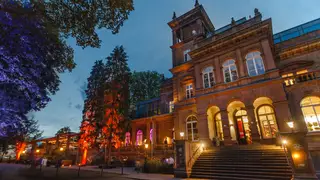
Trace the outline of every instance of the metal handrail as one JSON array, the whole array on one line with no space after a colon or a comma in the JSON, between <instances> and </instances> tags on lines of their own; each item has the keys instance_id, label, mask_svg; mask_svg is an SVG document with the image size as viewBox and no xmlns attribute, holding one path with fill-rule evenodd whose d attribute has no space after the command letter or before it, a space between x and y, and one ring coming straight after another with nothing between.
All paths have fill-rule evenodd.
<instances>
[{"instance_id":1,"label":"metal handrail","mask_svg":"<svg viewBox=\"0 0 320 180\"><path fill-rule=\"evenodd\" d=\"M199 145L197 149L195 151L192 156L189 160L187 164L188 166L186 167L190 167L191 165L192 160L194 159L201 147L201 145Z\"/></svg>"}]
</instances>

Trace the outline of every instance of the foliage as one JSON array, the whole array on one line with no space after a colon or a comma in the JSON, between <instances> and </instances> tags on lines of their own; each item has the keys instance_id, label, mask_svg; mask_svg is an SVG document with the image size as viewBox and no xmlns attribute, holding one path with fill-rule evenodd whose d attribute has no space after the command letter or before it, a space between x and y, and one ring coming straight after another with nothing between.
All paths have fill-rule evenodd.
<instances>
[{"instance_id":1,"label":"foliage","mask_svg":"<svg viewBox=\"0 0 320 180\"><path fill-rule=\"evenodd\" d=\"M159 73L155 71L144 71L142 72L133 72L130 79L130 104L134 106L137 102L146 100L158 97L160 96L160 88L161 84L164 79L164 75Z\"/></svg>"},{"instance_id":2,"label":"foliage","mask_svg":"<svg viewBox=\"0 0 320 180\"><path fill-rule=\"evenodd\" d=\"M172 174L173 172L173 165L170 165L162 161L158 158L146 158L144 163L144 167L143 171L146 173L167 173Z\"/></svg>"},{"instance_id":3,"label":"foliage","mask_svg":"<svg viewBox=\"0 0 320 180\"><path fill-rule=\"evenodd\" d=\"M37 111L44 107L50 100L49 96L54 94L58 90L58 86L60 82L58 74L67 70L71 71L75 66L73 59L73 51L60 36L57 30L51 27L45 19L41 16L36 14L33 16L29 15L36 13L36 9L31 6L27 6L23 7L16 3L1 1L0 4L0 85L0 113L1 135L13 134L5 131L10 130L16 130L12 127L18 127L22 124L28 121L26 114L32 110Z\"/></svg>"},{"instance_id":4,"label":"foliage","mask_svg":"<svg viewBox=\"0 0 320 180\"><path fill-rule=\"evenodd\" d=\"M10 2L14 1L18 3L22 6L29 6L37 10L29 14L36 16L41 15L49 24L60 32L66 38L71 36L76 39L78 45L84 47L90 46L93 47L100 47L101 41L95 30L104 28L110 30L114 34L118 33L123 23L127 20L130 13L134 9L132 0L119 0L97 1L86 1L82 0L78 1L64 1L54 0L50 1L40 0L42 1L34 0L4 0L4 2Z\"/></svg>"},{"instance_id":5,"label":"foliage","mask_svg":"<svg viewBox=\"0 0 320 180\"><path fill-rule=\"evenodd\" d=\"M60 134L70 133L71 131L70 127L66 126L61 128L57 131L56 136Z\"/></svg>"},{"instance_id":6,"label":"foliage","mask_svg":"<svg viewBox=\"0 0 320 180\"><path fill-rule=\"evenodd\" d=\"M122 46L117 46L106 60L107 60L106 65L101 61L97 61L93 67L89 78L88 79L88 86L86 92L87 99L85 100L84 111L83 110L84 116L81 127L81 138L80 142L90 142L90 147L97 145L96 147L107 146L109 150L108 152L111 153L111 148L119 146L121 136L125 123L124 123L127 115L128 105L128 97L129 91L128 84L128 79L130 71L127 64L127 56Z\"/></svg>"}]
</instances>

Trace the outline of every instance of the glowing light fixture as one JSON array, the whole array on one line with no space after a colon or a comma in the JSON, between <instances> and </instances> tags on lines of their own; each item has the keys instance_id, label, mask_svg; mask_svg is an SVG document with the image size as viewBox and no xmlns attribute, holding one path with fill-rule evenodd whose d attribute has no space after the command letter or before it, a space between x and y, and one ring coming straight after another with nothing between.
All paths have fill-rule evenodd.
<instances>
[{"instance_id":1,"label":"glowing light fixture","mask_svg":"<svg viewBox=\"0 0 320 180\"><path fill-rule=\"evenodd\" d=\"M292 130L294 127L294 122L292 121L288 121L287 124Z\"/></svg>"},{"instance_id":2,"label":"glowing light fixture","mask_svg":"<svg viewBox=\"0 0 320 180\"><path fill-rule=\"evenodd\" d=\"M38 149L37 148L36 153L39 153L41 151Z\"/></svg>"},{"instance_id":3,"label":"glowing light fixture","mask_svg":"<svg viewBox=\"0 0 320 180\"><path fill-rule=\"evenodd\" d=\"M184 136L184 132L180 132L180 137L183 138Z\"/></svg>"},{"instance_id":4,"label":"glowing light fixture","mask_svg":"<svg viewBox=\"0 0 320 180\"><path fill-rule=\"evenodd\" d=\"M145 149L148 149L148 144L145 144Z\"/></svg>"},{"instance_id":5,"label":"glowing light fixture","mask_svg":"<svg viewBox=\"0 0 320 180\"><path fill-rule=\"evenodd\" d=\"M288 143L287 140L282 140L282 144L285 145Z\"/></svg>"},{"instance_id":6,"label":"glowing light fixture","mask_svg":"<svg viewBox=\"0 0 320 180\"><path fill-rule=\"evenodd\" d=\"M63 151L65 149L62 147L61 146L60 151Z\"/></svg>"},{"instance_id":7,"label":"glowing light fixture","mask_svg":"<svg viewBox=\"0 0 320 180\"><path fill-rule=\"evenodd\" d=\"M300 158L300 154L299 153L295 153L292 155L293 159L299 159Z\"/></svg>"}]
</instances>

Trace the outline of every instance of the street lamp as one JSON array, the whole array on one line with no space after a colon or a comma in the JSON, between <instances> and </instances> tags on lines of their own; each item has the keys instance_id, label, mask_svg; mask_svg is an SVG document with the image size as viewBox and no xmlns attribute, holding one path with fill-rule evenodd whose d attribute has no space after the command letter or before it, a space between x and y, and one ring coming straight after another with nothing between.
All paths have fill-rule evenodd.
<instances>
[{"instance_id":1,"label":"street lamp","mask_svg":"<svg viewBox=\"0 0 320 180\"><path fill-rule=\"evenodd\" d=\"M62 146L60 149L60 151L63 151L64 150Z\"/></svg>"},{"instance_id":2,"label":"street lamp","mask_svg":"<svg viewBox=\"0 0 320 180\"><path fill-rule=\"evenodd\" d=\"M148 144L145 144L145 149L148 149Z\"/></svg>"},{"instance_id":3,"label":"street lamp","mask_svg":"<svg viewBox=\"0 0 320 180\"><path fill-rule=\"evenodd\" d=\"M181 139L184 139L184 132L180 132L180 135Z\"/></svg>"},{"instance_id":4,"label":"street lamp","mask_svg":"<svg viewBox=\"0 0 320 180\"><path fill-rule=\"evenodd\" d=\"M36 153L39 153L41 151L38 149L37 148Z\"/></svg>"}]
</instances>

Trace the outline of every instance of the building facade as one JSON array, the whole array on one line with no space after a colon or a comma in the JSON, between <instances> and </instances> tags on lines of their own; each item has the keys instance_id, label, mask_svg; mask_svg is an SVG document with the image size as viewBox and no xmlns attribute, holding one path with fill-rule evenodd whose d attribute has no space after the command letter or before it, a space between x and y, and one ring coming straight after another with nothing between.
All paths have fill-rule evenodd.
<instances>
[{"instance_id":1,"label":"building facade","mask_svg":"<svg viewBox=\"0 0 320 180\"><path fill-rule=\"evenodd\" d=\"M320 137L320 82L319 78L320 58L320 18L276 34L273 33L271 18L263 20L260 11L256 8L252 17L237 20L231 19L231 23L217 30L212 23L202 5L196 4L192 10L178 17L174 14L173 19L168 24L172 31L172 69L171 67L172 77L162 84L160 97L148 101L137 103L137 116L132 122L132 131L128 133L126 142L136 145L151 144L153 148L172 144L173 139L182 139L209 144L214 140L218 139L225 145L261 143L262 144L276 144L278 132L284 133L293 131L306 132L309 149L314 160L319 158L320 146L315 140ZM293 129L288 126L288 122L294 122Z\"/></svg>"}]
</instances>

